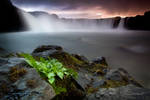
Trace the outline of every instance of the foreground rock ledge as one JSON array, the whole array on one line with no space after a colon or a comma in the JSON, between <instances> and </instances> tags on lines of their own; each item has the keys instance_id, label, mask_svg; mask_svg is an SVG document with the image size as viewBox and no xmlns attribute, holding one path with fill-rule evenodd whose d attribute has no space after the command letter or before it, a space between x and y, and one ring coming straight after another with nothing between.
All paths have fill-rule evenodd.
<instances>
[{"instance_id":1,"label":"foreground rock ledge","mask_svg":"<svg viewBox=\"0 0 150 100\"><path fill-rule=\"evenodd\" d=\"M77 54L70 54L64 51L62 47L58 46L49 45L47 46L40 46L34 50L32 54L35 58L39 57L43 57L45 58L49 57L58 59L61 62L67 67L72 68L77 71L79 76L78 79L69 79L61 81L61 85L65 86L67 89L67 93L63 93L59 95L56 95L52 87L48 83L45 79L41 78L39 74L37 73L35 69L31 68L28 64L25 63L24 59L19 57L17 53L15 54L11 54L4 56L4 55L0 57L0 100L55 100L77 100L75 99L82 100L150 100L150 89L146 89L140 84L131 76L129 74L127 71L121 68L117 69L111 69L108 65L105 58L103 57L99 57L91 61L90 61L85 57L81 55Z\"/></svg>"}]
</instances>

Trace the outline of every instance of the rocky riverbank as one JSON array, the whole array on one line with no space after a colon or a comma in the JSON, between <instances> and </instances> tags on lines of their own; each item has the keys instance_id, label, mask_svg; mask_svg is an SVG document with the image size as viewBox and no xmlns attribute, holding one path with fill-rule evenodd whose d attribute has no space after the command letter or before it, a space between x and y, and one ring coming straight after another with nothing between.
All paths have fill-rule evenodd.
<instances>
[{"instance_id":1,"label":"rocky riverbank","mask_svg":"<svg viewBox=\"0 0 150 100\"><path fill-rule=\"evenodd\" d=\"M33 51L32 55L36 58L40 57L47 58L49 57L54 58L61 62L62 64L68 68L71 68L78 72L78 77L77 79L71 78L67 78L63 80L57 80L58 85L66 88L67 92L62 93L58 95L57 96L52 86L48 83L46 79L42 78L39 74L35 69L30 67L25 61L23 57L22 57L17 53L1 55L0 60L0 100L74 100L78 99L83 100L149 100L150 98L150 89L146 89L133 78L126 70L121 68L117 69L111 69L111 66L108 65L106 59L103 57L99 57L90 61L85 57L81 55L77 54L70 54L64 51L62 47L58 46L49 45L47 46L40 46ZM1 53L4 52L3 48Z\"/></svg>"}]
</instances>

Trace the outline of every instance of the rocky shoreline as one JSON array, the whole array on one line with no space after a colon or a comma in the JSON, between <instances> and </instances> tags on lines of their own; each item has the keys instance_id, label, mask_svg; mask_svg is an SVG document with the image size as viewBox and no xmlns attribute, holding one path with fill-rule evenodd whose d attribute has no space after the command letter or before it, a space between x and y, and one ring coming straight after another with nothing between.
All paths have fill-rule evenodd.
<instances>
[{"instance_id":1,"label":"rocky shoreline","mask_svg":"<svg viewBox=\"0 0 150 100\"><path fill-rule=\"evenodd\" d=\"M35 69L30 67L25 61L23 57L19 56L19 53L8 54L2 55L4 51L3 49L0 50L1 54L0 60L0 100L74 100L78 99L83 100L149 100L150 98L150 89L147 89L135 80L126 70L122 68L116 69L111 69L111 68L107 63L106 59L103 57L99 57L90 61L85 57L81 55L77 54L70 54L64 51L62 47L58 46L50 45L46 45L48 46L40 46L33 51L32 54L35 58L41 57L45 58L49 57L54 58L61 62L65 67L71 68L77 71L78 73L78 78L76 79L72 78L61 80L57 80L59 84L60 85L66 88L67 88L67 92L57 95L52 87L46 80L47 79L42 78L39 74Z\"/></svg>"}]
</instances>

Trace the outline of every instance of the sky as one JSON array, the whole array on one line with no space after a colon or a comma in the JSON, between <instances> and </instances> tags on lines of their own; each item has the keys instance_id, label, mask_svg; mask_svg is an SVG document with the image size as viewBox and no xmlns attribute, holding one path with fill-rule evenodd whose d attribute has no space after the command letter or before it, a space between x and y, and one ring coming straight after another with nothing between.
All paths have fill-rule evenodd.
<instances>
[{"instance_id":1,"label":"sky","mask_svg":"<svg viewBox=\"0 0 150 100\"><path fill-rule=\"evenodd\" d=\"M51 14L57 14L59 17L64 18L87 18L91 19L100 18L108 18L118 16L124 17L129 16L141 15L145 13L143 12L150 10L150 0L11 0L14 5L26 11L45 11Z\"/></svg>"}]
</instances>

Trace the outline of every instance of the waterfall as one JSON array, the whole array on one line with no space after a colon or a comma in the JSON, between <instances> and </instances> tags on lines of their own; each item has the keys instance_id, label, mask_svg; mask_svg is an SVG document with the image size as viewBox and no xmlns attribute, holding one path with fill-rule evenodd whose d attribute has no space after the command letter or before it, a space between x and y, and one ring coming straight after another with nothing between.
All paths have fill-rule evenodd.
<instances>
[{"instance_id":1,"label":"waterfall","mask_svg":"<svg viewBox=\"0 0 150 100\"><path fill-rule=\"evenodd\" d=\"M37 18L29 13L23 11L19 11L19 12L23 18L24 21L27 26L28 30L34 32L47 32L54 31L53 28L54 30L53 26L55 26L53 22L52 24L52 21L49 19L43 16L41 18Z\"/></svg>"},{"instance_id":2,"label":"waterfall","mask_svg":"<svg viewBox=\"0 0 150 100\"><path fill-rule=\"evenodd\" d=\"M122 17L118 26L118 29L126 29L124 27L124 23L125 19L123 18Z\"/></svg>"},{"instance_id":3,"label":"waterfall","mask_svg":"<svg viewBox=\"0 0 150 100\"><path fill-rule=\"evenodd\" d=\"M34 16L33 14L25 12L20 10L19 12L22 16L24 19L29 30L35 32L73 32L95 32L93 31L100 32L104 32L116 30L116 29L113 28L114 19L113 18L101 19L64 19L56 18L52 18L52 15L40 13L35 13L39 16ZM123 30L124 28L124 19L121 19L118 25L117 30Z\"/></svg>"}]
</instances>

